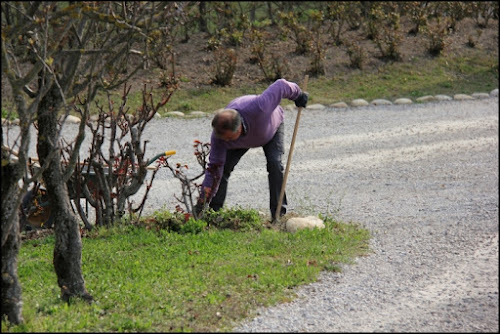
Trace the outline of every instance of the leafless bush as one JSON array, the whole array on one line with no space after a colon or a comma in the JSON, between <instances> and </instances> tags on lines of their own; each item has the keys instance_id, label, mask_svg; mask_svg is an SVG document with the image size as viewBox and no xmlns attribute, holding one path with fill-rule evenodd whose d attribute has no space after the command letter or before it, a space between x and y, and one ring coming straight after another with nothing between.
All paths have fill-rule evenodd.
<instances>
[{"instance_id":1,"label":"leafless bush","mask_svg":"<svg viewBox=\"0 0 500 334\"><path fill-rule=\"evenodd\" d=\"M314 10L310 12L310 19L312 23L310 28L311 34L311 61L308 73L314 76L323 75L325 74L325 50L324 43L322 37L325 33L325 27L324 23L325 17L323 12L319 10Z\"/></svg>"},{"instance_id":2,"label":"leafless bush","mask_svg":"<svg viewBox=\"0 0 500 334\"><path fill-rule=\"evenodd\" d=\"M442 18L438 17L435 23L429 24L425 32L426 36L428 40L427 50L430 55L435 56L439 56L446 47L446 43L445 39L449 32L448 28L449 24L449 20L446 18Z\"/></svg>"},{"instance_id":3,"label":"leafless bush","mask_svg":"<svg viewBox=\"0 0 500 334\"><path fill-rule=\"evenodd\" d=\"M77 198L83 197L96 210L96 225L108 225L124 214L126 205L131 215L140 212L136 219L139 219L149 191L158 169L153 169L149 184L146 180L148 172L148 165L154 161L146 158L146 142L141 142L141 137L146 125L154 116L160 107L167 103L177 87L174 80L172 85L166 88L160 101L155 103L151 92L148 92L145 84L142 92L143 96L143 104L131 113L127 104L127 97L130 91L130 87L124 86L121 102L116 109L113 98L108 94L108 103L107 108L96 102L99 111L97 123L87 120L87 125L91 132L92 139L88 157L81 163L76 164L75 170L70 187ZM146 184L146 191L140 203L135 208L129 198L135 194L145 182ZM75 108L77 112L82 112L77 105ZM85 101L80 101L79 105L84 106Z\"/></svg>"},{"instance_id":4,"label":"leafless bush","mask_svg":"<svg viewBox=\"0 0 500 334\"><path fill-rule=\"evenodd\" d=\"M285 77L289 70L288 63L284 57L280 53L270 52L268 48L269 46L269 37L262 32L256 29L251 29L250 34L252 56L249 61L252 62L257 63L267 81L274 81L280 78Z\"/></svg>"},{"instance_id":5,"label":"leafless bush","mask_svg":"<svg viewBox=\"0 0 500 334\"><path fill-rule=\"evenodd\" d=\"M280 12L279 16L282 21L280 28L284 36L291 39L295 42L296 46L295 52L300 55L306 54L310 51L311 47L311 40L310 33L304 25L300 23L297 17L294 12Z\"/></svg>"},{"instance_id":6,"label":"leafless bush","mask_svg":"<svg viewBox=\"0 0 500 334\"><path fill-rule=\"evenodd\" d=\"M363 69L366 58L367 57L366 52L362 47L355 42L345 42L347 49L347 53L349 57L350 61L350 65L352 68Z\"/></svg>"},{"instance_id":7,"label":"leafless bush","mask_svg":"<svg viewBox=\"0 0 500 334\"><path fill-rule=\"evenodd\" d=\"M368 21L368 30L369 36L375 43L381 54L381 58L387 60L393 60L398 61L402 59L400 50L399 50L402 39L400 28L400 16L395 3L389 3L385 4L379 3L375 3L371 9Z\"/></svg>"},{"instance_id":8,"label":"leafless bush","mask_svg":"<svg viewBox=\"0 0 500 334\"><path fill-rule=\"evenodd\" d=\"M487 28L490 21L492 19L497 15L498 18L499 6L497 1L474 1L470 3L472 15L476 23L479 28Z\"/></svg>"},{"instance_id":9,"label":"leafless bush","mask_svg":"<svg viewBox=\"0 0 500 334\"><path fill-rule=\"evenodd\" d=\"M199 219L198 213L195 209L195 205L197 204L197 197L200 197L200 189L201 185L195 182L202 176L204 175L207 167L209 153L210 153L210 143L203 143L195 139L194 144L195 154L198 163L201 167L201 171L193 176L190 176L188 172L189 168L187 164L176 163L175 167L171 166L167 159L163 157L159 160L160 164L166 167L171 171L173 176L180 181L182 192L181 197L176 197L177 200L183 205L185 209L181 208L181 206L177 204L176 211L192 215L195 219Z\"/></svg>"},{"instance_id":10,"label":"leafless bush","mask_svg":"<svg viewBox=\"0 0 500 334\"><path fill-rule=\"evenodd\" d=\"M214 64L213 68L214 76L211 83L216 85L223 86L228 86L230 85L236 69L237 57L236 53L234 49L228 49L220 47L213 52L214 58Z\"/></svg>"},{"instance_id":11,"label":"leafless bush","mask_svg":"<svg viewBox=\"0 0 500 334\"><path fill-rule=\"evenodd\" d=\"M475 34L472 33L468 35L468 39L466 43L466 45L470 47L471 48L475 48L477 45L480 37L482 33L482 30L478 29Z\"/></svg>"}]
</instances>

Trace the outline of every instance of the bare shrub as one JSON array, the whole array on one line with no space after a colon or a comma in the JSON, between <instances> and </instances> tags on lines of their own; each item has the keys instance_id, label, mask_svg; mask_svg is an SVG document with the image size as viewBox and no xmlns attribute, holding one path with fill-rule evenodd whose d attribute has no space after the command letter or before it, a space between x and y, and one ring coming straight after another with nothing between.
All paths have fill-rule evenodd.
<instances>
[{"instance_id":1,"label":"bare shrub","mask_svg":"<svg viewBox=\"0 0 500 334\"><path fill-rule=\"evenodd\" d=\"M249 39L251 44L251 56L249 60L250 63L258 65L264 76L264 80L269 81L274 81L285 76L289 71L288 63L281 53L269 51L270 42L268 34L264 31L259 30L252 28L250 31Z\"/></svg>"},{"instance_id":2,"label":"bare shrub","mask_svg":"<svg viewBox=\"0 0 500 334\"><path fill-rule=\"evenodd\" d=\"M141 138L146 125L154 116L159 109L169 101L173 93L177 89L176 80L171 80L172 84L166 88L160 101L154 103L152 93L147 91L145 85L143 89L143 104L131 113L127 105L127 97L130 91L130 87L124 86L121 102L116 109L112 97L108 94L108 108L96 103L99 112L97 122L87 121L86 124L92 133L92 140L88 158L82 163L75 164L75 171L68 187L73 193L76 198L83 198L96 210L96 225L108 225L124 215L126 206L131 216L139 212L137 219L139 219L157 170L153 170L149 184L147 183L148 165L154 161L146 159L146 142L142 143ZM146 181L146 191L140 203L135 208L129 198L136 193ZM82 113L81 109L75 104L75 111ZM80 100L79 105L85 107L85 102ZM83 219L81 208L77 208Z\"/></svg>"},{"instance_id":3,"label":"bare shrub","mask_svg":"<svg viewBox=\"0 0 500 334\"><path fill-rule=\"evenodd\" d=\"M213 84L221 86L228 86L230 85L236 69L237 57L236 53L234 49L228 49L220 47L213 52L214 59L214 63L213 70L214 76L211 82Z\"/></svg>"},{"instance_id":4,"label":"bare shrub","mask_svg":"<svg viewBox=\"0 0 500 334\"><path fill-rule=\"evenodd\" d=\"M295 52L299 55L307 54L311 48L310 42L311 40L310 33L305 26L300 23L297 17L294 12L280 12L279 16L282 22L281 29L283 33L287 38L291 38L295 43L296 47Z\"/></svg>"},{"instance_id":5,"label":"bare shrub","mask_svg":"<svg viewBox=\"0 0 500 334\"><path fill-rule=\"evenodd\" d=\"M353 68L359 69L363 69L367 56L366 52L363 47L362 47L355 42L353 43L349 42L345 42L347 49L347 53L349 57L350 61L350 66Z\"/></svg>"},{"instance_id":6,"label":"bare shrub","mask_svg":"<svg viewBox=\"0 0 500 334\"><path fill-rule=\"evenodd\" d=\"M402 39L400 28L400 16L395 3L389 3L385 4L379 3L375 3L371 9L368 18L368 37L374 41L381 54L381 58L385 60L391 60L398 61L402 60L401 52L399 50Z\"/></svg>"},{"instance_id":7,"label":"bare shrub","mask_svg":"<svg viewBox=\"0 0 500 334\"><path fill-rule=\"evenodd\" d=\"M441 18L439 16L434 24L429 24L425 32L428 41L427 50L428 53L433 56L438 56L442 53L446 46L446 42L445 39L449 32L448 28L449 24L449 20L446 18Z\"/></svg>"},{"instance_id":8,"label":"bare shrub","mask_svg":"<svg viewBox=\"0 0 500 334\"><path fill-rule=\"evenodd\" d=\"M325 17L322 11L318 10L314 10L310 12L310 20L312 23L310 30L312 43L311 44L311 61L308 73L314 76L323 75L325 74L325 51L324 44L322 38L325 32L323 30L324 25Z\"/></svg>"}]
</instances>

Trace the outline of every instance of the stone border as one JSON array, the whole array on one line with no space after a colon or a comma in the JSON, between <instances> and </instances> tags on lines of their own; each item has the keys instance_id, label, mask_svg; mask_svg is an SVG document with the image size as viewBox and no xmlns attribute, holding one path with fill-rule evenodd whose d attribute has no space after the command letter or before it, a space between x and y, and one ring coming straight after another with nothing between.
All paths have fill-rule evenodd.
<instances>
[{"instance_id":1,"label":"stone border","mask_svg":"<svg viewBox=\"0 0 500 334\"><path fill-rule=\"evenodd\" d=\"M375 99L370 102L363 99L355 99L348 103L342 101L333 103L328 105L318 104L312 104L306 107L309 110L322 110L328 108L334 108L339 109L351 107L359 107L373 105L395 105L410 104L414 103L410 98L397 98L394 102L384 99ZM416 98L415 102L419 103L434 102L457 100L471 100L498 97L499 92L498 87L489 93L480 92L476 92L471 95L463 94L456 94L452 97L440 94L433 96L434 95L429 95ZM180 111L172 111L167 113L162 117L180 117L191 118L206 117L214 112L193 111L186 114ZM2 125L19 125L19 119L15 119L11 121L2 118ZM67 117L66 122L71 123L80 123L81 119L78 117L71 115ZM284 107L287 110L295 110L296 108L292 103ZM163 118L156 112L155 117L158 118Z\"/></svg>"}]
</instances>

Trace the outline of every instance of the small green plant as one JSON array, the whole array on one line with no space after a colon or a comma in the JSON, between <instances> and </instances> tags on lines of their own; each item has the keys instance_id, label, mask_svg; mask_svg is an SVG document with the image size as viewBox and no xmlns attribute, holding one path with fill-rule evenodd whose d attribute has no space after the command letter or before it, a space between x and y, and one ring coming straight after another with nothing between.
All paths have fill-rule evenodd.
<instances>
[{"instance_id":1,"label":"small green plant","mask_svg":"<svg viewBox=\"0 0 500 334\"><path fill-rule=\"evenodd\" d=\"M329 263L325 265L325 271L333 272L338 273L342 271L340 265L339 265L335 263Z\"/></svg>"},{"instance_id":2,"label":"small green plant","mask_svg":"<svg viewBox=\"0 0 500 334\"><path fill-rule=\"evenodd\" d=\"M246 210L240 207L228 209L227 208L217 211L210 209L205 213L204 218L208 225L208 226L220 229L228 229L246 231L256 230L258 231L262 230L262 225L261 218L257 210L249 209Z\"/></svg>"},{"instance_id":3,"label":"small green plant","mask_svg":"<svg viewBox=\"0 0 500 334\"><path fill-rule=\"evenodd\" d=\"M214 51L218 49L222 44L222 41L217 36L213 36L209 38L207 42L206 49L208 51Z\"/></svg>"},{"instance_id":4,"label":"small green plant","mask_svg":"<svg viewBox=\"0 0 500 334\"><path fill-rule=\"evenodd\" d=\"M15 119L18 116L13 112L8 110L2 107L1 112L2 116L2 119L11 120Z\"/></svg>"},{"instance_id":5,"label":"small green plant","mask_svg":"<svg viewBox=\"0 0 500 334\"><path fill-rule=\"evenodd\" d=\"M200 233L207 227L207 223L203 220L199 220L195 219L191 216L183 225L182 223L179 233L184 234L189 234L187 233L196 234Z\"/></svg>"},{"instance_id":6,"label":"small green plant","mask_svg":"<svg viewBox=\"0 0 500 334\"><path fill-rule=\"evenodd\" d=\"M225 28L220 31L221 40L225 41L226 45L235 47L240 46L243 40L243 35L244 35L243 31L236 30L232 31L229 31L229 30Z\"/></svg>"},{"instance_id":7,"label":"small green plant","mask_svg":"<svg viewBox=\"0 0 500 334\"><path fill-rule=\"evenodd\" d=\"M194 110L194 109L193 105L189 102L183 102L178 105L177 110L184 112L190 111Z\"/></svg>"}]
</instances>

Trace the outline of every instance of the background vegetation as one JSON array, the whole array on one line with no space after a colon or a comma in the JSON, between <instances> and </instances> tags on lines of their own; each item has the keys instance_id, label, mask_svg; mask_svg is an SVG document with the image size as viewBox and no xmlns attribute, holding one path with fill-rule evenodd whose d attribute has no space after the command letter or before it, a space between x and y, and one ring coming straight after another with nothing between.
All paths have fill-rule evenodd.
<instances>
[{"instance_id":1,"label":"background vegetation","mask_svg":"<svg viewBox=\"0 0 500 334\"><path fill-rule=\"evenodd\" d=\"M160 24L150 32L152 38L147 41L148 52L144 68L129 81L133 88L129 99L130 106L140 106L142 101L141 90L145 84L158 90L175 76L179 87L167 105L157 113L161 114L176 110L187 112L198 110L211 112L222 107L233 98L243 94L258 94L274 79L281 77L301 83L305 74L310 74L309 89L312 103L327 104L359 98L370 100L376 98L394 99L401 97L415 98L426 95L463 93L468 94L478 91L488 91L498 87L498 3L491 1L403 1L369 2L365 1L303 2L186 2L179 2L175 10L176 19ZM2 94L2 116L6 117L10 109L7 94ZM157 15L172 17L173 8L165 6L165 12ZM104 93L99 99L106 101ZM114 95L122 94L119 88Z\"/></svg>"},{"instance_id":2,"label":"background vegetation","mask_svg":"<svg viewBox=\"0 0 500 334\"><path fill-rule=\"evenodd\" d=\"M168 105L159 113L176 110L188 113L195 110L211 112L222 107L233 98L245 94L259 94L274 79L283 77L301 84L305 73L310 75L308 88L312 103L328 104L360 98L370 101L376 98L395 99L401 97L416 98L427 95L486 92L498 87L498 3L485 1L475 2L418 1L390 2L336 1L332 2L220 2L206 3L204 12L193 10L187 33L177 35L182 37L165 43L172 46L170 66L179 78L179 87ZM153 83L163 76L162 71L153 68L142 73L138 78ZM207 29L200 29L202 16Z\"/></svg>"}]
</instances>

